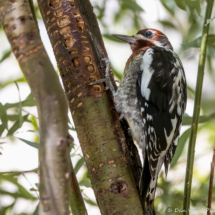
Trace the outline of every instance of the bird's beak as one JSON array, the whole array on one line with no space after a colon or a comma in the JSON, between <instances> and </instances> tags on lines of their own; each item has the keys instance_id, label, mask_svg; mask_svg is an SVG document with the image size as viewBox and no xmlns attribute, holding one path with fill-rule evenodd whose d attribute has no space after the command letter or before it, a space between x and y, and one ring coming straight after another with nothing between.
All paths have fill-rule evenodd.
<instances>
[{"instance_id":1,"label":"bird's beak","mask_svg":"<svg viewBox=\"0 0 215 215\"><path fill-rule=\"evenodd\" d=\"M134 36L130 36L115 34L110 34L113 36L121 40L130 44L135 44L137 41L135 37Z\"/></svg>"}]
</instances>

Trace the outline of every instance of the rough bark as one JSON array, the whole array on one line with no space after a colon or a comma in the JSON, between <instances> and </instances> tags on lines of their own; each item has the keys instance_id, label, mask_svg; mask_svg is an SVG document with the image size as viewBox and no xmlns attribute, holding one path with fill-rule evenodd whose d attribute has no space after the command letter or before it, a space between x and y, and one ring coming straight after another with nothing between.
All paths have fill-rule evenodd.
<instances>
[{"instance_id":1,"label":"rough bark","mask_svg":"<svg viewBox=\"0 0 215 215\"><path fill-rule=\"evenodd\" d=\"M119 121L119 116L114 107L110 92L105 92L103 84L88 86L89 83L97 80L104 76L104 66L101 62L102 58L107 56L103 43L96 19L89 1L67 0L38 0L39 7L50 39L52 44L69 103L70 108L78 136L85 159L96 198L102 214L124 214L122 215L133 214L138 215L143 213L137 187L138 180L140 176L141 166L139 157L131 139L127 133L127 126L123 122L124 131Z\"/></svg>"},{"instance_id":2,"label":"rough bark","mask_svg":"<svg viewBox=\"0 0 215 215\"><path fill-rule=\"evenodd\" d=\"M99 72L101 77L104 78L105 73L104 72L104 65L101 60L103 58L108 58L108 57L104 44L100 30L98 24L97 19L93 11L93 8L89 0L75 0L78 6L80 12L84 20L84 22L88 37L88 41L90 42L90 46L92 47L93 54L95 58L96 64L99 68ZM136 147L133 142L131 135L128 132L128 128L129 128L127 123L124 119L120 121L122 128L118 128L123 130L126 140L126 144L124 148L125 155L128 161L129 166L133 169L132 170L137 186L139 185L139 182L141 174L142 167L138 152ZM106 91L107 95L112 99L112 96L110 91ZM112 81L112 82L116 89L116 86L115 81ZM111 108L114 109L114 106L112 102L111 104Z\"/></svg>"},{"instance_id":3,"label":"rough bark","mask_svg":"<svg viewBox=\"0 0 215 215\"><path fill-rule=\"evenodd\" d=\"M28 1L24 0L12 0L10 1L0 0L1 17L3 18L3 26L13 51L26 78L33 94L35 98L38 110L40 129L40 147L39 151L40 171L40 215L69 215L69 202L71 187L71 177L70 173L71 169L71 162L69 154L69 145L72 141L68 134L67 104L64 93L61 87L56 73L48 57L40 38L39 32L35 18L32 13L31 8ZM80 200L80 190L76 189L77 193L72 193L72 196L77 195ZM72 181L78 185L77 180Z\"/></svg>"}]
</instances>

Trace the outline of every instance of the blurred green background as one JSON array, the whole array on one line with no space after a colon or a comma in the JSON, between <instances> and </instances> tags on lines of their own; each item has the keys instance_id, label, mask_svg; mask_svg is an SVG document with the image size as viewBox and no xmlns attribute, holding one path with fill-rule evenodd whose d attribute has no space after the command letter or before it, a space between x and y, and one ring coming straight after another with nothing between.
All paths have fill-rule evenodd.
<instances>
[{"instance_id":1,"label":"blurred green background","mask_svg":"<svg viewBox=\"0 0 215 215\"><path fill-rule=\"evenodd\" d=\"M125 63L131 53L129 46L118 41L109 35L111 33L131 35L144 28L155 28L166 34L183 63L187 79L188 89L188 103L178 147L167 178L161 173L158 181L157 196L155 202L157 214L168 214L167 209L172 208L171 214L177 214L178 210L182 209L184 184L186 165L187 147L194 101L194 96L197 73L200 40L203 25L206 0L152 0L148 1L134 0L91 0L97 17L116 79L121 79ZM38 214L37 209L39 195L38 190L38 151L39 137L37 113L34 100L24 77L15 58L11 52L10 46L1 26L0 33L0 155L0 215L17 215ZM196 147L194 172L191 199L191 214L206 214L208 190L209 178L215 135L215 74L214 70L215 40L215 22L212 17L211 21L203 89L201 114ZM90 181L70 114L68 115L70 121L69 125L71 134L75 139L75 144L71 152L71 157L87 207L89 215L99 215L100 213L95 200ZM41 35L47 51L54 66L58 72L53 52L46 33L36 1L34 2ZM215 196L211 207L215 209ZM211 17L215 16L214 10ZM215 185L212 190L215 191Z\"/></svg>"}]
</instances>

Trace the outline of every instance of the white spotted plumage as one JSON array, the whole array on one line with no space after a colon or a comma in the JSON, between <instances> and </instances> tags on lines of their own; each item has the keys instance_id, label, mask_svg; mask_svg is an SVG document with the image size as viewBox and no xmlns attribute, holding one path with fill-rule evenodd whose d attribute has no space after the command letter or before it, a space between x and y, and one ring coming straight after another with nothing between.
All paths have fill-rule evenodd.
<instances>
[{"instance_id":1,"label":"white spotted plumage","mask_svg":"<svg viewBox=\"0 0 215 215\"><path fill-rule=\"evenodd\" d=\"M185 110L187 97L186 92L186 80L182 64L179 58L174 52L171 44L164 34L154 29L145 29L140 31L135 35L130 37L119 35L115 36L130 43L133 53L127 62L121 83L114 95L116 110L128 121L133 138L142 149L143 153L144 167L140 187L140 193L144 202L144 206L145 214L154 215L155 212L153 204L154 200L158 175L164 163L166 174L175 151L180 133L180 129L182 120L182 116Z\"/></svg>"}]
</instances>

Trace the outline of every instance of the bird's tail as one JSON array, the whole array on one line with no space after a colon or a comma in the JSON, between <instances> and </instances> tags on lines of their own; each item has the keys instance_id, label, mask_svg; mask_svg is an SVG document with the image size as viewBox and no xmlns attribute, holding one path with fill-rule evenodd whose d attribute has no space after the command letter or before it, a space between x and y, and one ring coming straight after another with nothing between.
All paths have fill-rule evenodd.
<instances>
[{"instance_id":1,"label":"bird's tail","mask_svg":"<svg viewBox=\"0 0 215 215\"><path fill-rule=\"evenodd\" d=\"M154 208L154 202L155 194L157 183L157 177L152 178L151 175L149 168L149 164L148 159L146 154L144 157L143 169L140 182L140 192L141 200L143 205L144 211L144 215L156 215Z\"/></svg>"}]
</instances>

